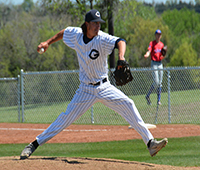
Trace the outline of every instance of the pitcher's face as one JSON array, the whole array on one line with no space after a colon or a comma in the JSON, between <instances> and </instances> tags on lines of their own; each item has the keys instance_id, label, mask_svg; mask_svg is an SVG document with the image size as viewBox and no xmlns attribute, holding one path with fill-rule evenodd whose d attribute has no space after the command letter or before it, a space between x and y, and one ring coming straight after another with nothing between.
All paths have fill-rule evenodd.
<instances>
[{"instance_id":1,"label":"pitcher's face","mask_svg":"<svg viewBox=\"0 0 200 170\"><path fill-rule=\"evenodd\" d=\"M94 36L98 35L98 33L100 29L101 25L100 22L86 22L87 30L87 37L89 38L93 38Z\"/></svg>"}]
</instances>

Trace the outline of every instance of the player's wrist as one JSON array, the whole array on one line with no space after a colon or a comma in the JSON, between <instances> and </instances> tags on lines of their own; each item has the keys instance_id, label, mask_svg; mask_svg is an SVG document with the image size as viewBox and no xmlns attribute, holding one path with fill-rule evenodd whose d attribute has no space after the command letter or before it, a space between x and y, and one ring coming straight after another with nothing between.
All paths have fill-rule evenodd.
<instances>
[{"instance_id":1,"label":"player's wrist","mask_svg":"<svg viewBox=\"0 0 200 170\"><path fill-rule=\"evenodd\" d=\"M146 56L149 56L150 55L150 51L147 51L146 54Z\"/></svg>"},{"instance_id":2,"label":"player's wrist","mask_svg":"<svg viewBox=\"0 0 200 170\"><path fill-rule=\"evenodd\" d=\"M119 55L118 60L125 60L125 57L124 56L120 56Z\"/></svg>"}]
</instances>

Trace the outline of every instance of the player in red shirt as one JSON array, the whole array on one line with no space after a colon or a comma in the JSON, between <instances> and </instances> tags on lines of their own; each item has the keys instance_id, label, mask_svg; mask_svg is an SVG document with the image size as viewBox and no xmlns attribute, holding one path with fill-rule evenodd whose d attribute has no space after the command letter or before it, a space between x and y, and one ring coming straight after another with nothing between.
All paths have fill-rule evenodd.
<instances>
[{"instance_id":1,"label":"player in red shirt","mask_svg":"<svg viewBox=\"0 0 200 170\"><path fill-rule=\"evenodd\" d=\"M163 69L162 59L164 59L164 57L161 53L161 51L164 46L164 45L160 40L162 36L161 30L157 29L155 32L155 40L150 42L148 49L148 50L144 56L146 59L151 53L151 67L154 69ZM148 94L146 95L146 99L148 104L151 105L150 95L156 86L157 88L157 104L159 105L161 104L160 99L161 101L161 91L163 75L163 70L156 70L151 73L153 73L153 77L154 81L149 90Z\"/></svg>"}]
</instances>

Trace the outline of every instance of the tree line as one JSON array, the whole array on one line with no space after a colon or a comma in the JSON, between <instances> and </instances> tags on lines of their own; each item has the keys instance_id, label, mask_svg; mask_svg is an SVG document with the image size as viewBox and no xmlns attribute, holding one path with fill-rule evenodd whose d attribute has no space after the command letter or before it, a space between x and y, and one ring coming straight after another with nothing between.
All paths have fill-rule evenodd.
<instances>
[{"instance_id":1,"label":"tree line","mask_svg":"<svg viewBox=\"0 0 200 170\"><path fill-rule=\"evenodd\" d=\"M108 32L108 12L110 8L109 0L78 0L74 1L66 0L39 0L36 4L31 0L25 0L21 5L16 5L0 3L0 77L17 77L20 73L20 69L27 71L43 71L66 70L78 69L78 63L75 51L67 47L62 41L52 44L46 52L42 55L38 54L36 50L39 43L46 40L61 30L69 26L80 26L84 21L85 13L92 8L99 10L107 24L100 25L103 31ZM127 43L127 50L125 56L131 67L150 67L150 59L144 59L144 55L148 47L150 41L154 40L154 33L156 29L161 29L163 34L161 41L168 46L167 58L163 60L165 66L200 66L200 15L198 11L194 9L200 4L196 1L193 9L185 7L179 9L175 8L171 9L170 1L167 1L169 5L163 4L157 4L166 6L162 12L157 10L157 5L144 3L133 0L112 0L113 6L112 12L114 27L114 35L118 36L125 39ZM117 62L117 53L115 59Z\"/></svg>"}]
</instances>

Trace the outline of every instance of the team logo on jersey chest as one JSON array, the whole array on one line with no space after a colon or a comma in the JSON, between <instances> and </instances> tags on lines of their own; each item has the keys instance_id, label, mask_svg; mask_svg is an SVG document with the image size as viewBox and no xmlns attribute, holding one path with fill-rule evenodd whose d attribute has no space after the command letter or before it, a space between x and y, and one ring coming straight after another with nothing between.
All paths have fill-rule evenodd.
<instances>
[{"instance_id":1,"label":"team logo on jersey chest","mask_svg":"<svg viewBox=\"0 0 200 170\"><path fill-rule=\"evenodd\" d=\"M161 52L161 49L155 49L154 52L157 53Z\"/></svg>"},{"instance_id":2,"label":"team logo on jersey chest","mask_svg":"<svg viewBox=\"0 0 200 170\"><path fill-rule=\"evenodd\" d=\"M99 51L95 50L97 49L92 49L89 55L89 57L93 60L97 59L99 56Z\"/></svg>"}]
</instances>

